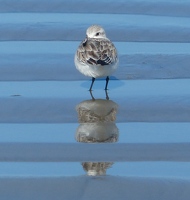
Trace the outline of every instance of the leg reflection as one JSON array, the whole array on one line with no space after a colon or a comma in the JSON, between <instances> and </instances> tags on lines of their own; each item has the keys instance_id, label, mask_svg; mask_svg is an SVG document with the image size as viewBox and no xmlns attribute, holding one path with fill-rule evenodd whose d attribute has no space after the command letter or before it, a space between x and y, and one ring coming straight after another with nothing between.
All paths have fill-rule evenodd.
<instances>
[{"instance_id":1,"label":"leg reflection","mask_svg":"<svg viewBox=\"0 0 190 200\"><path fill-rule=\"evenodd\" d=\"M92 90L89 90L91 98L93 99L91 100L95 100ZM108 90L105 90L106 100L109 100Z\"/></svg>"}]
</instances>

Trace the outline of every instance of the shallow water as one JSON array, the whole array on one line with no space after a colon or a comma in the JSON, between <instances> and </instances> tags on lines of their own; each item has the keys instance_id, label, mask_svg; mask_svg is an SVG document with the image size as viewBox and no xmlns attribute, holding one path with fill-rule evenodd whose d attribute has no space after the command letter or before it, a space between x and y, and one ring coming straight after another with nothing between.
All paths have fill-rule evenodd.
<instances>
[{"instance_id":1,"label":"shallow water","mask_svg":"<svg viewBox=\"0 0 190 200\"><path fill-rule=\"evenodd\" d=\"M95 173L95 167L101 169L102 174L96 174L99 175L116 176L128 178L129 177L166 178L172 178L178 180L189 180L190 176L190 163L184 162L114 162L57 162L51 163L53 162L40 162L36 163L32 162L21 162L17 163L7 162L2 162L0 166L0 178L32 178L30 177L38 178L42 178L47 177L51 178L68 177L75 177L85 175L89 174L88 173L86 166L94 166L93 170L90 171Z\"/></svg>"},{"instance_id":2,"label":"shallow water","mask_svg":"<svg viewBox=\"0 0 190 200\"><path fill-rule=\"evenodd\" d=\"M44 82L2 82L0 90L0 102L1 106L0 115L0 122L3 123L77 123L77 119L76 106L82 102L92 100L88 90L91 81L77 81L73 82L69 81L57 82ZM119 106L118 108L116 122L185 122L190 122L190 95L187 87L190 83L189 79L179 80L156 80L130 81L110 80L108 95L110 99ZM105 85L105 80L95 81L93 94L95 99L99 99L106 100L106 95L103 89Z\"/></svg>"},{"instance_id":3,"label":"shallow water","mask_svg":"<svg viewBox=\"0 0 190 200\"><path fill-rule=\"evenodd\" d=\"M124 81L110 80L110 89L107 93L101 88L105 80L95 82L94 90L91 94L86 90L90 82L83 81L71 82L69 86L67 82L2 82L7 91L1 90L0 129L0 184L5 188L0 193L10 199L22 193L22 198L31 199L41 196L46 199L95 199L99 197L106 199L120 199L124 196L133 199L138 199L142 197L146 199L159 199L160 195L167 200L176 192L172 199L179 199L178 194L183 193L183 199L188 199L190 186L190 139L189 134L190 128L189 91L183 89L189 82L188 80ZM107 191L107 187L115 189ZM31 192L37 190L36 194ZM25 191L21 192L24 186Z\"/></svg>"},{"instance_id":4,"label":"shallow water","mask_svg":"<svg viewBox=\"0 0 190 200\"><path fill-rule=\"evenodd\" d=\"M34 123L30 124L0 124L0 128L1 132L0 133L1 143L36 143L77 143L75 136L77 129L80 125L77 123L55 124L45 124ZM119 131L117 143L122 143L126 144L135 143L139 143L139 144L143 143L147 144L152 143L186 143L190 142L189 132L190 132L190 123L150 123L146 122L142 123L138 122L139 123L129 123L117 123L115 124Z\"/></svg>"}]
</instances>

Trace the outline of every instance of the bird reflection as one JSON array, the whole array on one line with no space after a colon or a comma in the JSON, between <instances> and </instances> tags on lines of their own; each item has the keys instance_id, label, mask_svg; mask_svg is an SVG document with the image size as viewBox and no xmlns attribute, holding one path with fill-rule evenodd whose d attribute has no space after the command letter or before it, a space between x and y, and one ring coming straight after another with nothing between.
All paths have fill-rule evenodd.
<instances>
[{"instance_id":1,"label":"bird reflection","mask_svg":"<svg viewBox=\"0 0 190 200\"><path fill-rule=\"evenodd\" d=\"M118 140L119 135L119 131L115 123L117 110L118 110L118 106L114 101L110 100L107 91L105 91L106 95L105 99L95 99L92 93L92 91L90 91L91 98L92 99L83 101L76 106L76 108L78 115L78 120L80 124L77 129L75 137L78 142L89 143L110 143L117 142ZM87 175L93 176L106 175L106 170L112 166L114 162L83 162L82 164L83 168L87 173Z\"/></svg>"}]
</instances>

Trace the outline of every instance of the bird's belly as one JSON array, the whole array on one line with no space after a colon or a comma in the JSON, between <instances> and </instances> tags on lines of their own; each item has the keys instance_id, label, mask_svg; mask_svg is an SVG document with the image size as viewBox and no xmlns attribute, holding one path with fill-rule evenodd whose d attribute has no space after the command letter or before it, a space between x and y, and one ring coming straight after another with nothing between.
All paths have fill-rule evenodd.
<instances>
[{"instance_id":1,"label":"bird's belly","mask_svg":"<svg viewBox=\"0 0 190 200\"><path fill-rule=\"evenodd\" d=\"M115 63L108 65L88 65L80 62L76 59L75 58L75 63L76 67L80 72L86 76L97 78L98 77L109 76L117 69L118 65L118 61Z\"/></svg>"}]
</instances>

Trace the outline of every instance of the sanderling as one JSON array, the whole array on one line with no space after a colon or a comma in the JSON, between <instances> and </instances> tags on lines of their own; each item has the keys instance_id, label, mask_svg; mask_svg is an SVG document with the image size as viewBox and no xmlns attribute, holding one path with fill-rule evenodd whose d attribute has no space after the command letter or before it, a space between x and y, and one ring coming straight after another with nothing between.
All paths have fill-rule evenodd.
<instances>
[{"instance_id":1,"label":"sanderling","mask_svg":"<svg viewBox=\"0 0 190 200\"><path fill-rule=\"evenodd\" d=\"M118 61L117 51L114 45L106 36L105 30L100 26L98 25L92 25L87 29L86 33L86 37L82 43L79 46L76 52L74 61L76 67L80 72L86 76L92 77L92 82L89 90L91 91L93 86L93 84L96 78L107 76L106 81L105 90L107 90L107 88L109 80L109 76L116 70L118 66L119 60Z\"/></svg>"}]
</instances>

